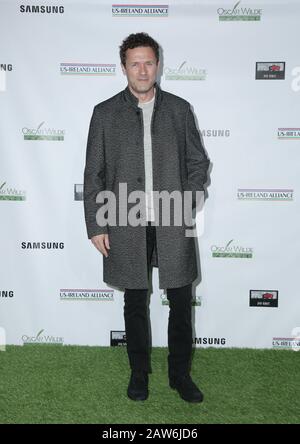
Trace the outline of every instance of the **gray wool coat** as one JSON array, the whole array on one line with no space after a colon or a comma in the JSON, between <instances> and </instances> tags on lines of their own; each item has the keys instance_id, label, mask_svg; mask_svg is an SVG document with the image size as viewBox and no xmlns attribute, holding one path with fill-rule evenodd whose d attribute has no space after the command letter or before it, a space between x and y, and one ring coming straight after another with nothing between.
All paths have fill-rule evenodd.
<instances>
[{"instance_id":1,"label":"gray wool coat","mask_svg":"<svg viewBox=\"0 0 300 444\"><path fill-rule=\"evenodd\" d=\"M146 226L97 225L96 212L104 203L96 203L96 197L99 191L108 190L114 192L118 203L120 182L126 182L128 194L133 191L140 190L145 191L144 151L143 146L143 117L136 98L127 86L124 90L94 107L89 128L84 175L84 208L88 239L98 234L108 233L110 244L107 257L103 256L103 281L110 285L121 288L144 289L149 287L146 248ZM207 179L209 160L202 145L190 105L187 101L175 95L162 90L156 82L156 93L151 125L153 176L153 190L161 191L166 190L170 192L177 190L201 191ZM156 221L156 245L152 254L151 265L158 267L160 289L181 287L194 281L198 275L195 242L195 237L186 237L185 232L186 226L184 221L181 225L162 226L161 217ZM128 211L136 204L128 203ZM196 198L193 193L193 206Z\"/></svg>"}]
</instances>

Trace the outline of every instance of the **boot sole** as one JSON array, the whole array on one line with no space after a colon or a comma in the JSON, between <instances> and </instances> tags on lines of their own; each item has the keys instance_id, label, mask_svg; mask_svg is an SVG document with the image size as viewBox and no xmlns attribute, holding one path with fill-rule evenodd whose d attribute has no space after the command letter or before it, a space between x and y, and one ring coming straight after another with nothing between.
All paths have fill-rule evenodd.
<instances>
[{"instance_id":1,"label":"boot sole","mask_svg":"<svg viewBox=\"0 0 300 444\"><path fill-rule=\"evenodd\" d=\"M187 402L195 403L199 403L203 401L204 397L203 397L200 399L193 399L193 400L183 397L177 389L176 386L174 386L170 384L169 383L170 388L174 389L172 390L177 390L178 393L181 398Z\"/></svg>"},{"instance_id":2,"label":"boot sole","mask_svg":"<svg viewBox=\"0 0 300 444\"><path fill-rule=\"evenodd\" d=\"M138 401L144 401L148 399L148 394L144 396L139 396L137 397L132 395L131 396L128 392L127 395L131 400Z\"/></svg>"}]
</instances>

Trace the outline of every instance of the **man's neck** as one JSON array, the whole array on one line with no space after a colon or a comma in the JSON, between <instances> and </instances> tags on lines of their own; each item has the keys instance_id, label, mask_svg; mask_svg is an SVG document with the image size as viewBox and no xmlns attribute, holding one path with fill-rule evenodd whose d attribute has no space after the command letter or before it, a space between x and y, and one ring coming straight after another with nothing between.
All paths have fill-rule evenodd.
<instances>
[{"instance_id":1,"label":"man's neck","mask_svg":"<svg viewBox=\"0 0 300 444\"><path fill-rule=\"evenodd\" d=\"M151 101L154 96L155 92L155 87L153 86L148 92L142 93L138 93L135 91L128 85L130 90L135 97L137 97L139 101L139 103L143 103Z\"/></svg>"}]
</instances>

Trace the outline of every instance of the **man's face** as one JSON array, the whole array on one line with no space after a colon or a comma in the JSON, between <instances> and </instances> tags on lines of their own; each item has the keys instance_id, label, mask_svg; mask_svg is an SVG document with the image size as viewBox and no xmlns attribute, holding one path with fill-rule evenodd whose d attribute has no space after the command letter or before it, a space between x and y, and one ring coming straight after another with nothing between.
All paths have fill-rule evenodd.
<instances>
[{"instance_id":1,"label":"man's face","mask_svg":"<svg viewBox=\"0 0 300 444\"><path fill-rule=\"evenodd\" d=\"M126 66L122 66L123 73L127 76L128 84L134 92L139 94L146 93L151 90L156 80L157 73L159 68L159 61L158 64L154 52L151 47L138 47L133 49L128 49L126 52Z\"/></svg>"}]
</instances>

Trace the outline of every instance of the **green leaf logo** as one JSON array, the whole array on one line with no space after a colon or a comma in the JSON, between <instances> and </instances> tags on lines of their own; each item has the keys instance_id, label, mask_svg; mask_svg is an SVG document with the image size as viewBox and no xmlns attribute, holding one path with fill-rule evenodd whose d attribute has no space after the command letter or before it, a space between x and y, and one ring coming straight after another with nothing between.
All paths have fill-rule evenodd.
<instances>
[{"instance_id":1,"label":"green leaf logo","mask_svg":"<svg viewBox=\"0 0 300 444\"><path fill-rule=\"evenodd\" d=\"M185 63L186 65L186 61L184 61L180 66L178 69L179 72L182 68Z\"/></svg>"},{"instance_id":2,"label":"green leaf logo","mask_svg":"<svg viewBox=\"0 0 300 444\"><path fill-rule=\"evenodd\" d=\"M227 244L225 248L226 251L231 242L233 242L233 238L232 240L230 240Z\"/></svg>"},{"instance_id":3,"label":"green leaf logo","mask_svg":"<svg viewBox=\"0 0 300 444\"><path fill-rule=\"evenodd\" d=\"M233 13L234 11L239 4L241 0L239 0L234 7L232 11Z\"/></svg>"},{"instance_id":4,"label":"green leaf logo","mask_svg":"<svg viewBox=\"0 0 300 444\"><path fill-rule=\"evenodd\" d=\"M40 127L46 122L43 122L37 127L36 132L40 129Z\"/></svg>"},{"instance_id":5,"label":"green leaf logo","mask_svg":"<svg viewBox=\"0 0 300 444\"><path fill-rule=\"evenodd\" d=\"M44 330L43 328L37 335L36 338L38 338Z\"/></svg>"}]
</instances>

